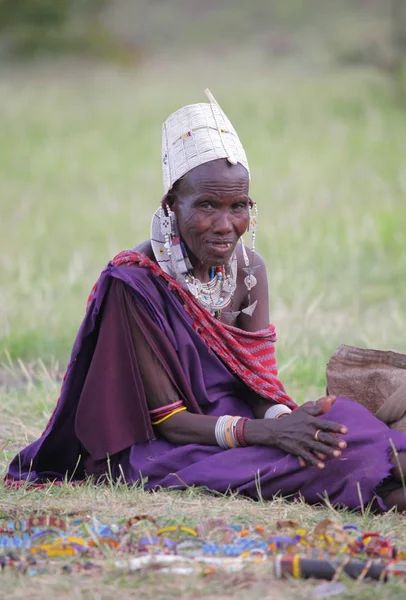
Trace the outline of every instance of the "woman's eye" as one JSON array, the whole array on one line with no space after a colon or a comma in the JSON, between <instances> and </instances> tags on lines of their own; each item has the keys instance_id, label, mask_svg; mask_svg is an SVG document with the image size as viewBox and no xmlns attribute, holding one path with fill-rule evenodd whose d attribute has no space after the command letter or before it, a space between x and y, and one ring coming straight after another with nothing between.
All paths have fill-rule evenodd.
<instances>
[{"instance_id":1,"label":"woman's eye","mask_svg":"<svg viewBox=\"0 0 406 600\"><path fill-rule=\"evenodd\" d=\"M204 201L199 204L199 208L205 209L212 208L212 203L209 201Z\"/></svg>"},{"instance_id":2,"label":"woman's eye","mask_svg":"<svg viewBox=\"0 0 406 600\"><path fill-rule=\"evenodd\" d=\"M241 202L239 203L235 203L233 206L233 210L241 211L249 209L247 203Z\"/></svg>"}]
</instances>

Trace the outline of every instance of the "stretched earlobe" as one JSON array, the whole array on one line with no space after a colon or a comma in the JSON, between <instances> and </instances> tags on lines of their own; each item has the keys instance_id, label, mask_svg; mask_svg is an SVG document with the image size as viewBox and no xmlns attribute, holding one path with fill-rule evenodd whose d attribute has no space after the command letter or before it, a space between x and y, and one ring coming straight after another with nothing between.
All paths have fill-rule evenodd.
<instances>
[{"instance_id":1,"label":"stretched earlobe","mask_svg":"<svg viewBox=\"0 0 406 600\"><path fill-rule=\"evenodd\" d=\"M172 193L171 195L171 192L169 192L162 198L160 206L166 213L168 207L171 210L174 203L174 199L175 200Z\"/></svg>"}]
</instances>

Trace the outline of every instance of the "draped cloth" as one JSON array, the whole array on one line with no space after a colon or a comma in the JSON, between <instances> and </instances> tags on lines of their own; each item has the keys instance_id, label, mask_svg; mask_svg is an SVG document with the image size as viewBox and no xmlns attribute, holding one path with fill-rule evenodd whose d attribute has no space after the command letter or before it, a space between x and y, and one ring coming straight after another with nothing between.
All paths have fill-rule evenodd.
<instances>
[{"instance_id":1,"label":"draped cloth","mask_svg":"<svg viewBox=\"0 0 406 600\"><path fill-rule=\"evenodd\" d=\"M294 498L300 495L308 502L317 503L327 494L331 503L356 508L372 500L377 487L391 472L390 456L392 445L399 451L406 450L406 435L390 430L363 407L349 400L339 398L324 417L348 426L347 447L340 459L329 459L323 472L316 468L300 468L297 458L275 447L259 446L223 450L217 446L204 446L196 444L175 445L160 437L151 424L147 394L132 334L134 330L141 332L174 390L190 412L215 416L227 414L253 417L249 402L264 398L297 408L278 379L274 351L275 331L273 326L259 332L245 332L219 322L203 309L187 291L149 259L133 251L127 251L118 255L105 269L90 294L86 315L77 336L56 408L42 436L18 454L9 466L8 481L82 480L88 475L98 475L106 472L108 458L110 476L132 482L142 479L146 489L199 486L222 492L232 489L251 497L271 498L278 494ZM112 283L118 280L124 292L112 302Z\"/></svg>"}]
</instances>

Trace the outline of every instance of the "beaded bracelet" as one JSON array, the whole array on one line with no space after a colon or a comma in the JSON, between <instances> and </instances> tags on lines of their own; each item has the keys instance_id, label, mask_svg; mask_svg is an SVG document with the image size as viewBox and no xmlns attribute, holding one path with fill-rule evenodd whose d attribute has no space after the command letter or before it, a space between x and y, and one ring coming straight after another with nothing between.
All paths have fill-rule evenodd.
<instances>
[{"instance_id":1,"label":"beaded bracelet","mask_svg":"<svg viewBox=\"0 0 406 600\"><path fill-rule=\"evenodd\" d=\"M159 418L168 414L174 410L184 405L182 400L178 400L170 404L161 406L157 408L148 411L152 419L153 418Z\"/></svg>"},{"instance_id":2,"label":"beaded bracelet","mask_svg":"<svg viewBox=\"0 0 406 600\"><path fill-rule=\"evenodd\" d=\"M243 447L247 447L248 445L245 438L244 434L244 430L245 424L249 419L247 418L240 418L237 423L236 425L235 432L237 441L239 446Z\"/></svg>"},{"instance_id":3,"label":"beaded bracelet","mask_svg":"<svg viewBox=\"0 0 406 600\"><path fill-rule=\"evenodd\" d=\"M179 408L170 412L170 413L156 421L152 421L152 425L155 425L153 426L160 424L176 414L187 409L185 406L180 408Z\"/></svg>"},{"instance_id":4,"label":"beaded bracelet","mask_svg":"<svg viewBox=\"0 0 406 600\"><path fill-rule=\"evenodd\" d=\"M234 448L247 445L243 432L245 423L249 419L240 417L233 417L229 415L225 415L218 418L215 428L215 435L217 443L221 448L226 449Z\"/></svg>"}]
</instances>

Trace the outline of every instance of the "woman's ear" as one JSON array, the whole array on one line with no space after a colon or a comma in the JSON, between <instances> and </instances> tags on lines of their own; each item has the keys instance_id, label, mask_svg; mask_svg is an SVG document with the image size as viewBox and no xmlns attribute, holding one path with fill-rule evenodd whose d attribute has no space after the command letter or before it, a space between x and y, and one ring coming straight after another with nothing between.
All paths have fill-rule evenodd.
<instances>
[{"instance_id":1,"label":"woman's ear","mask_svg":"<svg viewBox=\"0 0 406 600\"><path fill-rule=\"evenodd\" d=\"M162 198L161 202L161 206L164 211L167 205L172 211L175 200L175 194L174 194L172 189L167 192L167 194Z\"/></svg>"}]
</instances>

